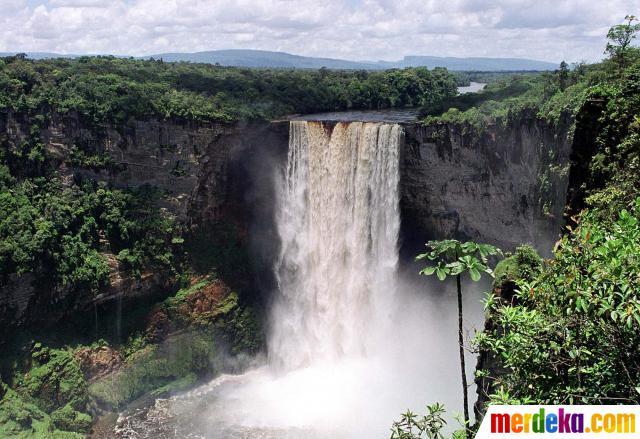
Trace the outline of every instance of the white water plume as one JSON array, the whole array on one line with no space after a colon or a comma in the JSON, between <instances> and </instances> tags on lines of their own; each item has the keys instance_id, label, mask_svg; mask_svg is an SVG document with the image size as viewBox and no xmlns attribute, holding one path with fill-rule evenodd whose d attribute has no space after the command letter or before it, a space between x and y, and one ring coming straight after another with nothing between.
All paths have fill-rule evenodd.
<instances>
[{"instance_id":1,"label":"white water plume","mask_svg":"<svg viewBox=\"0 0 640 439\"><path fill-rule=\"evenodd\" d=\"M398 255L397 246L399 227L399 148L404 134L400 125L379 123L337 123L333 128L320 122L291 121L288 162L278 212L277 223L283 249L276 266L279 289L271 314L271 332L269 336L269 357L271 364L289 369L312 365L320 361L333 361L352 356L362 356L375 347L375 334L385 330L394 293Z\"/></svg>"}]
</instances>

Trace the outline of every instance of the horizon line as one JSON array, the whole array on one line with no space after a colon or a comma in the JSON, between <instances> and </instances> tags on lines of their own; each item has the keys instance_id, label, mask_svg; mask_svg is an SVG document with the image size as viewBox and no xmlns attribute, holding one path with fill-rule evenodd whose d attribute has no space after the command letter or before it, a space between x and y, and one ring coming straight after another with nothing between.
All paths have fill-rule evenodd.
<instances>
[{"instance_id":1,"label":"horizon line","mask_svg":"<svg viewBox=\"0 0 640 439\"><path fill-rule=\"evenodd\" d=\"M84 53L41 50L12 50L0 49L0 53L5 54L17 54L21 53L30 54L44 54L68 57L93 56L110 56L122 58L143 58L164 55L189 55L228 51L245 52L250 51L267 53L282 54L296 57L316 59L323 59L346 62L376 64L393 63L397 63L402 61L409 57L425 57L443 59L485 59L508 60L531 61L559 65L561 61L551 61L531 58L517 57L512 56L508 57L496 56L463 56L449 55L445 56L422 54L415 54L403 55L402 58L391 60L383 60L335 58L328 56L319 56L303 55L282 51L263 49L244 49L233 48L229 49L212 49L193 51L171 51L142 54L121 54L105 52L88 52ZM577 63L577 61L570 61L569 64ZM600 62L598 61L586 61L590 63Z\"/></svg>"}]
</instances>

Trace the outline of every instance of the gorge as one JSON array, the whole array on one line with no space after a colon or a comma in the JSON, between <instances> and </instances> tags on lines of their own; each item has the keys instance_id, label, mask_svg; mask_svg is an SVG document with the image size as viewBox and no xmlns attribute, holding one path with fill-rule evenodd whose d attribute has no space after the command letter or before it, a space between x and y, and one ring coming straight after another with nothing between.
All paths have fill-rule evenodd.
<instances>
[{"instance_id":1,"label":"gorge","mask_svg":"<svg viewBox=\"0 0 640 439\"><path fill-rule=\"evenodd\" d=\"M246 437L277 438L384 436L395 414L410 404L417 410L425 399L456 401L448 391L455 383L444 370L455 367L455 357L448 354L436 333L452 325L455 320L443 318L452 309L446 298L437 302L425 296L397 273L400 223L400 152L404 145L404 128L398 124L379 122L334 122L306 120L290 122L288 154L285 166L276 170L276 226L280 243L275 263L276 288L268 314L267 341L268 363L241 375L225 375L189 393L158 402L148 411L133 411L120 416L116 430L122 437L150 437L173 430L181 437ZM150 430L150 423L161 425Z\"/></svg>"},{"instance_id":2,"label":"gorge","mask_svg":"<svg viewBox=\"0 0 640 439\"><path fill-rule=\"evenodd\" d=\"M567 165L570 141L536 122L524 121L515 130L497 131L478 141L465 136L455 127L420 127L411 122L346 122L309 116L302 120L273 123L269 131L288 134L288 146L273 145L268 169L230 165L231 175L237 172L248 180L271 181L272 191L247 184L243 198L258 206L269 204L260 197L272 198L271 207L252 220L264 225L265 217L271 217L277 238L257 235L253 247L273 249L267 259L273 267L272 289L267 307L267 363L240 375L224 375L199 388L173 398L157 400L150 408L129 410L121 416L115 429L121 437L150 437L173 430L183 436L260 437L350 437L365 433L374 438L385 435L394 416L409 406L417 411L425 401L442 401L455 408L461 403L451 390L458 384L450 371L457 367L455 352L444 347L455 343L455 307L453 299L441 285L417 281L415 267L405 259L398 271L402 215L405 225L404 236L463 236L467 234L508 247L527 240L542 247L558 232L567 181L557 174L551 192L544 194L557 218L542 212L543 206L536 201L539 173L551 162ZM465 298L469 328L482 326L479 289ZM466 157L481 172L474 188L469 168L461 170ZM433 195L424 201L411 217L412 194ZM501 217L513 235L507 236L494 228ZM461 192L447 188L459 178L468 180ZM502 188L508 180L511 192L495 191L493 183ZM561 153L550 158L543 144ZM506 161L483 166L501 155ZM469 376L475 363L470 355ZM415 242L403 243L413 251ZM454 205L457 210L442 215Z\"/></svg>"},{"instance_id":3,"label":"gorge","mask_svg":"<svg viewBox=\"0 0 640 439\"><path fill-rule=\"evenodd\" d=\"M444 347L455 343L454 301L439 285L417 280L411 258L427 239L452 236L486 241L507 249L528 241L545 250L557 234L562 221L570 140L566 129L553 127L527 115L509 127L494 126L479 134L457 125L423 126L413 121L414 112L385 123L386 114L367 114L365 122L343 120L363 118L360 113L323 116L263 124L222 124L140 121L125 130L114 126L98 136L73 115L51 117L41 134L52 154L61 158L60 171L70 179L93 178L119 186L153 185L165 191L159 204L198 231L225 222L248 234L244 242L253 258L253 295L271 318L266 321L268 364L239 377L226 375L183 396L159 400L147 409L125 413L115 428L123 438L133 433L153 435L174 427L191 434L241 427L245 434L309 435L309 425L320 437L355 434L365 423L373 434L387 431L393 416L410 406L417 410L427 401L441 401L454 408L460 404L450 389L456 387L455 375L447 372L457 367L455 352ZM3 316L25 324L51 319L57 307L42 308L47 295L22 280L5 286L3 309L18 311ZM121 270L120 280L90 302L76 303L81 308L114 302L133 303L161 289L173 289L171 278L157 274L137 280ZM66 148L79 142L96 144L119 165L108 171L79 167L64 160ZM28 135L28 125L20 114L5 113L1 131L15 142ZM480 289L465 298L469 327L481 328ZM550 181L545 193L540 190L540 179ZM216 372L239 370L228 364ZM469 377L475 362L469 357ZM329 402L343 399L345 407Z\"/></svg>"},{"instance_id":4,"label":"gorge","mask_svg":"<svg viewBox=\"0 0 640 439\"><path fill-rule=\"evenodd\" d=\"M508 127L493 126L478 134L468 132L464 126L452 124L426 126L404 120L405 139L399 152L401 227L401 248L412 255L427 239L452 236L480 239L508 250L523 242L531 242L543 250L557 233L562 221L571 143L568 120L555 127L528 115L524 115ZM258 265L256 274L264 273L258 283L273 284L270 267L273 250L266 234L274 232L272 168L285 166L290 122L221 124L138 121L125 129L113 125L100 134L86 127L77 115L54 115L41 131L42 138L65 179L94 178L121 187L153 186L163 191L160 205L192 228L223 221L255 233L253 244L249 243ZM5 313L0 315L6 322L40 319L34 286L27 276L18 282L11 280L0 300ZM95 170L69 161L69 149L74 145L92 143L118 165L109 170ZM29 137L29 119L18 113L4 112L0 124L5 141L18 143ZM142 281L123 278L119 289L107 290L105 300L120 295L131 298L167 281L156 275ZM324 120L327 127L335 125L335 120ZM38 301L47 300L47 295L38 294ZM256 231L256 224L271 232ZM539 183L546 181L544 192Z\"/></svg>"}]
</instances>

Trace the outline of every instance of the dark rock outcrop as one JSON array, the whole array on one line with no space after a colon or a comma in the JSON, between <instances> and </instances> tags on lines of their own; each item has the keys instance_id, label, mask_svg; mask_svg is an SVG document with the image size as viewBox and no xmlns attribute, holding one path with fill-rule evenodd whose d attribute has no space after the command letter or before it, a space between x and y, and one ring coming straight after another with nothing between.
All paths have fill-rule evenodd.
<instances>
[{"instance_id":1,"label":"dark rock outcrop","mask_svg":"<svg viewBox=\"0 0 640 439\"><path fill-rule=\"evenodd\" d=\"M116 350L108 346L102 346L94 348L84 347L77 350L74 354L86 379L90 382L98 379L118 369L124 362L124 358L122 354Z\"/></svg>"},{"instance_id":2,"label":"dark rock outcrop","mask_svg":"<svg viewBox=\"0 0 640 439\"><path fill-rule=\"evenodd\" d=\"M405 148L402 160L401 198L405 243L417 242L422 246L424 239L440 239L446 237L476 240L493 244L505 250L510 250L520 243L531 243L539 249L548 249L559 233L563 223L562 215L566 196L568 166L571 143L568 123L555 127L533 117L524 115L507 126L489 126L479 132L470 127L462 125L406 125Z\"/></svg>"}]
</instances>

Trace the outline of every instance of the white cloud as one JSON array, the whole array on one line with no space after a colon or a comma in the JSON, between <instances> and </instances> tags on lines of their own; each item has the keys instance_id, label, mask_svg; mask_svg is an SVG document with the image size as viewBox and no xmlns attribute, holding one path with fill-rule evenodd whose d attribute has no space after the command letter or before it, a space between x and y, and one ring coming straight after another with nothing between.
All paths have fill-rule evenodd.
<instances>
[{"instance_id":1,"label":"white cloud","mask_svg":"<svg viewBox=\"0 0 640 439\"><path fill-rule=\"evenodd\" d=\"M116 2L115 1L105 0L50 0L49 4L54 7L107 7L111 4Z\"/></svg>"},{"instance_id":2,"label":"white cloud","mask_svg":"<svg viewBox=\"0 0 640 439\"><path fill-rule=\"evenodd\" d=\"M32 0L0 0L0 51L48 51L66 53L106 53L132 55L234 48L280 50L303 55L360 59L398 59L408 55L525 57L555 61L598 60L602 55L605 33L610 25L620 22L627 13L638 12L636 0L500 0L489 2L481 0L347 0L332 3L313 0L240 0L233 2L222 0L52 0L39 2Z\"/></svg>"},{"instance_id":3,"label":"white cloud","mask_svg":"<svg viewBox=\"0 0 640 439\"><path fill-rule=\"evenodd\" d=\"M2 5L2 12L5 13L11 13L26 7L28 5L27 4L26 0L2 0L1 7Z\"/></svg>"}]
</instances>

